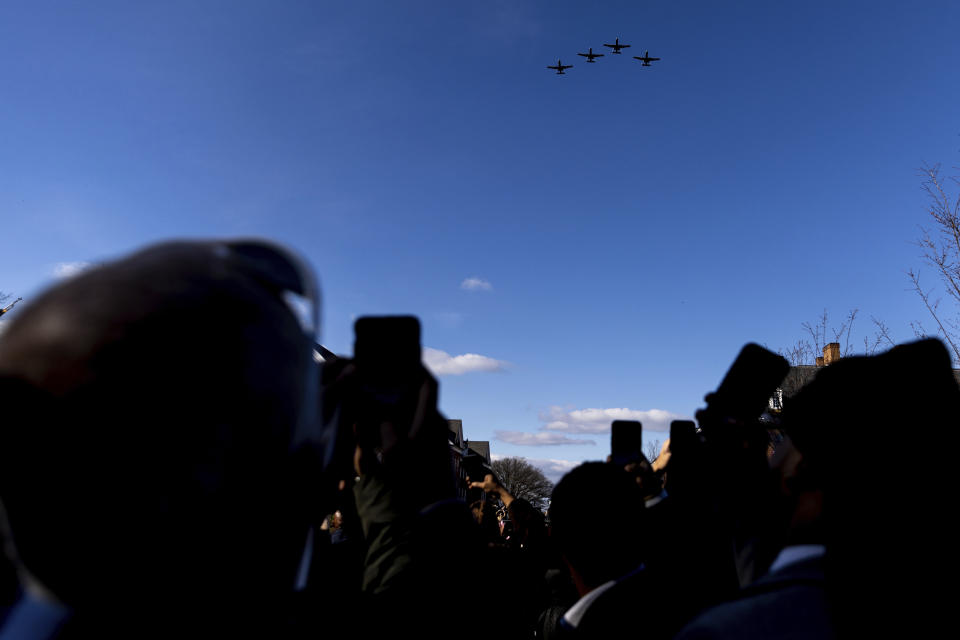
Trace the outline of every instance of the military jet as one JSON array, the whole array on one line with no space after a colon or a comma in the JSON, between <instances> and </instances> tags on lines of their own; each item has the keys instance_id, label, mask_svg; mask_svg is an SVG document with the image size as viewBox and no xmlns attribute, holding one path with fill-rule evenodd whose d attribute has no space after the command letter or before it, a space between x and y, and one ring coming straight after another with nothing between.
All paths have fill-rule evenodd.
<instances>
[{"instance_id":1,"label":"military jet","mask_svg":"<svg viewBox=\"0 0 960 640\"><path fill-rule=\"evenodd\" d=\"M588 53L578 53L578 55L588 58L588 63L593 63L595 62L594 58L599 57L603 57L605 54L593 54L592 47L588 49Z\"/></svg>"},{"instance_id":2,"label":"military jet","mask_svg":"<svg viewBox=\"0 0 960 640\"><path fill-rule=\"evenodd\" d=\"M642 61L642 66L651 66L649 62L661 60L659 58L653 57L649 57L649 51L646 51L644 56L632 56L636 59Z\"/></svg>"},{"instance_id":3,"label":"military jet","mask_svg":"<svg viewBox=\"0 0 960 640\"><path fill-rule=\"evenodd\" d=\"M614 49L613 54L621 54L620 49L624 48L628 48L631 46L628 44L619 44L619 38L616 38L614 44L606 44L602 45Z\"/></svg>"},{"instance_id":4,"label":"military jet","mask_svg":"<svg viewBox=\"0 0 960 640\"><path fill-rule=\"evenodd\" d=\"M561 59L558 59L558 63L556 66L552 66L548 65L547 68L550 69L557 69L557 75L565 75L564 70L568 68L572 68L573 65L562 65Z\"/></svg>"}]
</instances>

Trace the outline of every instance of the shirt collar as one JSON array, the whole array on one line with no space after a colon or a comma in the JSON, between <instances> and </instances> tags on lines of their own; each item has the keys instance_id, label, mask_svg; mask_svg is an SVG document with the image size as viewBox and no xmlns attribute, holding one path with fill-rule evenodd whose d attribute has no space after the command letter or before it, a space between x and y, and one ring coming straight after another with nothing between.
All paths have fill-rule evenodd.
<instances>
[{"instance_id":1,"label":"shirt collar","mask_svg":"<svg viewBox=\"0 0 960 640\"><path fill-rule=\"evenodd\" d=\"M771 574L782 569L787 566L809 559L823 556L826 551L825 545L811 544L795 545L788 546L782 549L768 570L768 574Z\"/></svg>"},{"instance_id":2,"label":"shirt collar","mask_svg":"<svg viewBox=\"0 0 960 640\"><path fill-rule=\"evenodd\" d=\"M600 595L612 587L616 584L616 580L610 580L587 593L578 600L563 616L563 620L572 627L576 628L589 607Z\"/></svg>"},{"instance_id":3,"label":"shirt collar","mask_svg":"<svg viewBox=\"0 0 960 640\"><path fill-rule=\"evenodd\" d=\"M575 629L591 605L598 597L621 581L630 578L639 574L645 570L645 564L640 564L639 566L627 574L617 579L609 581L600 585L583 596L565 613L561 621L570 627Z\"/></svg>"},{"instance_id":4,"label":"shirt collar","mask_svg":"<svg viewBox=\"0 0 960 640\"><path fill-rule=\"evenodd\" d=\"M654 506L660 502L667 497L667 493L665 489L655 496L645 500L645 507L650 508Z\"/></svg>"}]
</instances>

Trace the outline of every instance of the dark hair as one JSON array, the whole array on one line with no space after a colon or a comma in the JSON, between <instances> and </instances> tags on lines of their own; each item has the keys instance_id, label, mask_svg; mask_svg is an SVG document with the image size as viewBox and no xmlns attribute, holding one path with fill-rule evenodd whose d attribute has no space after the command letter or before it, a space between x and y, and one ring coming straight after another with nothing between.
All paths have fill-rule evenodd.
<instances>
[{"instance_id":1,"label":"dark hair","mask_svg":"<svg viewBox=\"0 0 960 640\"><path fill-rule=\"evenodd\" d=\"M550 510L551 534L558 550L591 587L624 575L639 565L643 556L643 496L633 477L615 465L599 462L587 462L567 473L556 486L552 495Z\"/></svg>"}]
</instances>

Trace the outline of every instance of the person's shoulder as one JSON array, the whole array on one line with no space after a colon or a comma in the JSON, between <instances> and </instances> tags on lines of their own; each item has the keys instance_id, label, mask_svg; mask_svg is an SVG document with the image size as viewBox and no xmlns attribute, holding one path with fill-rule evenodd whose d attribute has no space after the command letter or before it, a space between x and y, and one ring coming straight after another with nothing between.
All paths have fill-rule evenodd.
<instances>
[{"instance_id":1,"label":"person's shoulder","mask_svg":"<svg viewBox=\"0 0 960 640\"><path fill-rule=\"evenodd\" d=\"M786 567L776 573L766 576L741 592L737 598L707 610L692 621L676 636L677 640L695 640L703 638L772 638L776 639L829 638L833 637L833 628L829 615L824 587L822 565L815 559Z\"/></svg>"},{"instance_id":2,"label":"person's shoulder","mask_svg":"<svg viewBox=\"0 0 960 640\"><path fill-rule=\"evenodd\" d=\"M637 628L636 615L638 607L656 609L660 595L652 581L649 572L641 568L620 579L593 601L582 618L576 629L578 637L589 638L617 637L630 628ZM670 637L661 631L659 624L643 624L645 638L652 639Z\"/></svg>"},{"instance_id":3,"label":"person's shoulder","mask_svg":"<svg viewBox=\"0 0 960 640\"><path fill-rule=\"evenodd\" d=\"M742 596L746 598L759 594L793 588L809 588L821 591L824 587L824 556L815 556L786 565L781 568L762 577L742 591Z\"/></svg>"}]
</instances>

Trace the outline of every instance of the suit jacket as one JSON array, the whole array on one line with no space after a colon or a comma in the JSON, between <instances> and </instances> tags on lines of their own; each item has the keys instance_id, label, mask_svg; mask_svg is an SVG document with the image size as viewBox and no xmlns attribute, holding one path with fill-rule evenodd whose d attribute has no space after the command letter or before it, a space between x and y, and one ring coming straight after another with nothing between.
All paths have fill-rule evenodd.
<instances>
[{"instance_id":1,"label":"suit jacket","mask_svg":"<svg viewBox=\"0 0 960 640\"><path fill-rule=\"evenodd\" d=\"M836 637L828 611L824 577L824 557L817 557L788 565L760 579L742 591L736 599L708 610L695 619L676 636L676 640L766 638L777 640Z\"/></svg>"},{"instance_id":2,"label":"suit jacket","mask_svg":"<svg viewBox=\"0 0 960 640\"><path fill-rule=\"evenodd\" d=\"M667 620L657 615L664 605L662 591L652 582L650 573L642 568L620 579L591 603L575 628L571 627L564 618L559 621L558 633L552 637L564 639L591 639L630 637L641 637L645 640L669 640L674 632L664 624Z\"/></svg>"}]
</instances>

